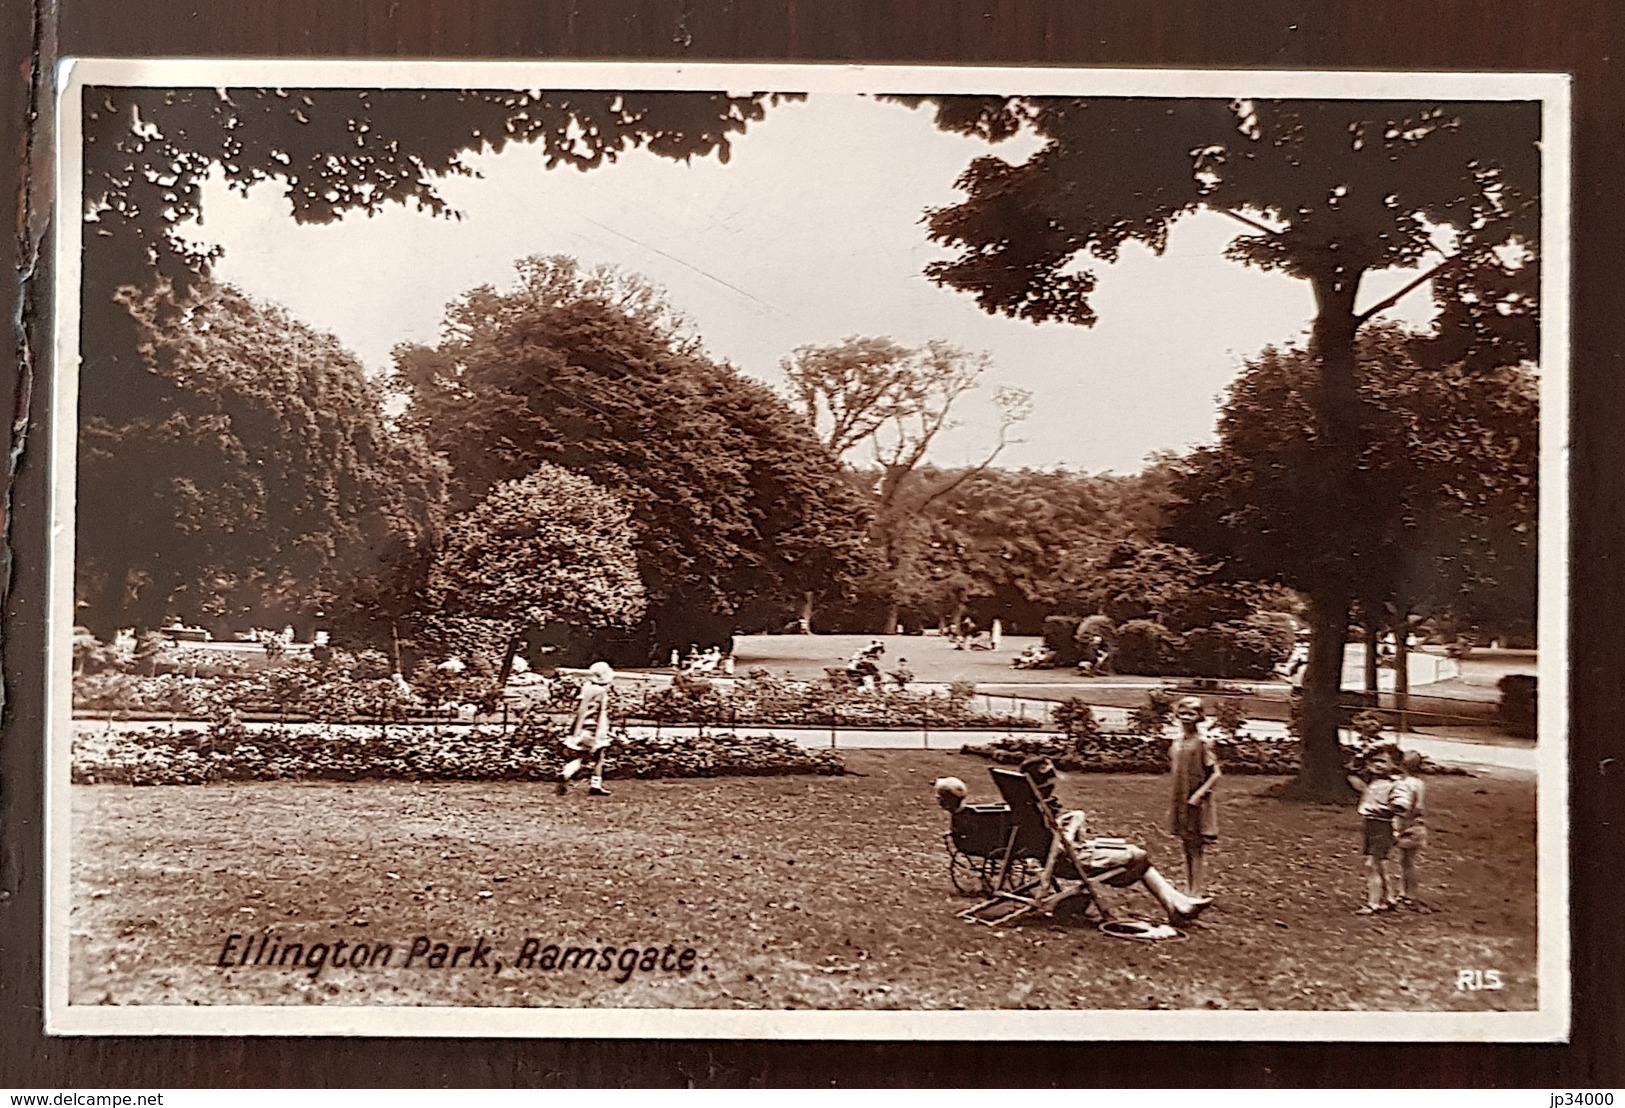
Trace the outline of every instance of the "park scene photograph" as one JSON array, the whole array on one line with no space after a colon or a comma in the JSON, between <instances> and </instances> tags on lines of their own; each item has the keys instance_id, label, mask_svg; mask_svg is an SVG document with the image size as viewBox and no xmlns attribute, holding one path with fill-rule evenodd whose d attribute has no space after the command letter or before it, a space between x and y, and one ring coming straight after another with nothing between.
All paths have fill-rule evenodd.
<instances>
[{"instance_id":1,"label":"park scene photograph","mask_svg":"<svg viewBox=\"0 0 1625 1108\"><path fill-rule=\"evenodd\" d=\"M460 1032L431 1014L466 1012L469 1033L1505 1038L1561 1036L1567 1021L1561 515L1566 310L1553 81L1394 80L1201 74L543 65L424 71L303 63L196 63L192 69L77 62L60 98L63 193L59 407L52 773L51 1024L60 1031Z\"/></svg>"}]
</instances>

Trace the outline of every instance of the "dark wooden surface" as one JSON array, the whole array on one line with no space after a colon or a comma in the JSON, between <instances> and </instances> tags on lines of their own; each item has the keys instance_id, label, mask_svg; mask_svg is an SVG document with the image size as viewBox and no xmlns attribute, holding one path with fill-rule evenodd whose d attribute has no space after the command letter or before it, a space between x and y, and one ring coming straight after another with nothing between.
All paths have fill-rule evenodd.
<instances>
[{"instance_id":1,"label":"dark wooden surface","mask_svg":"<svg viewBox=\"0 0 1625 1108\"><path fill-rule=\"evenodd\" d=\"M1625 1009L1621 1005L1625 838L1622 622L1621 376L1625 374L1621 187L1625 180L1625 7L1612 0L1394 0L1204 3L1197 0L998 0L801 0L717 2L670 0L264 0L251 4L164 0L0 0L0 40L5 44L1 177L20 217L30 79L40 18L60 54L152 56L427 56L831 60L1306 68L1559 70L1575 74L1576 157L1573 402L1573 774L1575 1030L1570 1046L1441 1046L1416 1044L1036 1045L388 1040L47 1039L40 1034L41 743L46 396L36 387L8 511L14 564L4 609L5 711L0 773L0 1087L625 1085L1479 1085L1564 1088L1625 1084ZM26 264L26 236L6 234L7 271ZM19 285L10 279L0 289L4 319L15 324ZM48 319L36 308L24 317L36 348L48 337ZM14 404L10 380L0 391L7 418Z\"/></svg>"}]
</instances>

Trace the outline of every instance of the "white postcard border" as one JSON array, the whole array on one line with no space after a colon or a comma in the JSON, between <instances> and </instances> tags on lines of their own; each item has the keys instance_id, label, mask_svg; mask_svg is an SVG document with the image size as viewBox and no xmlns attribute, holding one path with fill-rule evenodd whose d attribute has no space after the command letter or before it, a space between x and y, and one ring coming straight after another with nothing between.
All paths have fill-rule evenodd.
<instances>
[{"instance_id":1,"label":"white postcard border","mask_svg":"<svg viewBox=\"0 0 1625 1108\"><path fill-rule=\"evenodd\" d=\"M47 1032L66 1035L379 1035L555 1037L1016 1040L1221 1040L1515 1042L1567 1041L1570 1027L1568 604L1569 401L1572 156L1571 80L1566 74L1434 72L1430 73L722 63L263 59L65 59L59 64L56 103L55 336L52 390L49 618L47 647L45 982ZM1512 1012L1175 1011L1108 1010L968 1011L573 1009L355 1006L98 1006L69 1004L71 676L79 297L83 227L81 89L107 84L162 87L561 88L1068 95L1374 99L1538 100L1543 103L1540 578L1539 605L1540 743L1537 748L1538 1009Z\"/></svg>"}]
</instances>

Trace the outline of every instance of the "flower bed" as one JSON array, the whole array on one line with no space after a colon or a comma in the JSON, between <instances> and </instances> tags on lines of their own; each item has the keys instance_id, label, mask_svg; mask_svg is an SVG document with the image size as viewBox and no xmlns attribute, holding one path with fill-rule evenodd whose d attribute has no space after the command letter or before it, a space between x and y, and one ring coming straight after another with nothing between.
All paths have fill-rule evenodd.
<instances>
[{"instance_id":1,"label":"flower bed","mask_svg":"<svg viewBox=\"0 0 1625 1108\"><path fill-rule=\"evenodd\" d=\"M670 686L623 699L620 707L628 717L668 724L691 724L837 726L852 728L1036 729L1046 725L1043 719L979 710L973 705L974 685L939 693L890 688L875 691L789 681L753 670L727 691L705 680L678 677Z\"/></svg>"},{"instance_id":2,"label":"flower bed","mask_svg":"<svg viewBox=\"0 0 1625 1108\"><path fill-rule=\"evenodd\" d=\"M1160 774L1168 771L1171 740L1170 714L1175 699L1168 691L1159 689L1149 692L1145 704L1132 711L1126 731L1104 731L1090 706L1078 698L1068 698L1057 705L1052 716L1064 733L1004 739L990 744L961 747L962 752L1013 765L1033 755L1048 757L1061 771ZM1223 701L1210 732L1214 736L1218 759L1225 773L1282 775L1295 774L1299 768L1297 737L1267 738L1248 734L1235 701ZM1374 716L1356 717L1356 732L1342 740L1344 759L1350 775L1360 771L1367 748L1383 741L1380 720ZM1419 771L1428 774L1466 775L1466 770L1433 762L1424 756Z\"/></svg>"},{"instance_id":3,"label":"flower bed","mask_svg":"<svg viewBox=\"0 0 1625 1108\"><path fill-rule=\"evenodd\" d=\"M193 676L172 673L153 676L109 671L75 677L73 706L80 710L176 719L200 718L224 708L255 718L340 723L401 722L433 712L443 703L475 703L488 713L499 704L493 675L472 672L454 676L424 665L414 672L409 693L390 679L382 656L335 654L326 661L302 659L237 675ZM841 726L853 728L1036 729L1046 720L976 709L973 686L940 693L891 688L876 691L788 681L756 671L725 688L703 679L679 677L667 688L621 688L614 705L617 717L671 725L744 726ZM573 713L580 684L576 676L560 676L524 692L524 700L533 710Z\"/></svg>"},{"instance_id":4,"label":"flower bed","mask_svg":"<svg viewBox=\"0 0 1625 1108\"><path fill-rule=\"evenodd\" d=\"M514 729L410 727L251 727L228 717L203 728L168 731L126 729L77 735L73 748L72 777L75 783L196 784L219 781L289 779L556 780L563 762L576 755L562 745L563 732L550 724L530 723ZM677 739L632 739L622 734L610 749L605 775L618 778L659 778L844 774L846 766L835 752L804 750L786 738L714 734Z\"/></svg>"},{"instance_id":5,"label":"flower bed","mask_svg":"<svg viewBox=\"0 0 1625 1108\"><path fill-rule=\"evenodd\" d=\"M1127 732L1080 735L1048 735L1003 739L990 744L962 747L963 753L984 757L1001 764L1018 764L1030 755L1046 756L1063 772L1126 773L1161 774L1169 771L1169 736ZM1241 733L1236 735L1220 732L1216 738L1217 756L1224 773L1239 774L1291 775L1299 770L1298 745L1296 738L1268 739ZM1357 742L1344 745L1345 762L1351 775L1360 768L1363 747ZM1438 764L1424 757L1421 773L1437 775L1466 775L1467 770Z\"/></svg>"},{"instance_id":6,"label":"flower bed","mask_svg":"<svg viewBox=\"0 0 1625 1108\"><path fill-rule=\"evenodd\" d=\"M981 756L1002 764L1015 764L1034 754L1049 757L1061 771L1078 772L1160 774L1168 772L1170 740L1165 736L1147 736L1135 733L1103 733L1087 736L1050 735L1007 739L984 745L962 747L964 753ZM1297 771L1297 744L1244 737L1218 741L1218 755L1224 772L1242 774L1288 774Z\"/></svg>"}]
</instances>

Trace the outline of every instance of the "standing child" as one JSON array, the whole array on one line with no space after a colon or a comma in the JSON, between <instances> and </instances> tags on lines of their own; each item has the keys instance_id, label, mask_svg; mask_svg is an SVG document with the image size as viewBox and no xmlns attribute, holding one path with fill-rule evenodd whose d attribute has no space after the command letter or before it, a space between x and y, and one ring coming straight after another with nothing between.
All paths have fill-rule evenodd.
<instances>
[{"instance_id":1,"label":"standing child","mask_svg":"<svg viewBox=\"0 0 1625 1108\"><path fill-rule=\"evenodd\" d=\"M1205 714L1199 697L1186 697L1177 702L1173 713L1179 729L1171 744L1170 755L1173 788L1172 831L1181 841L1184 849L1188 893L1195 898L1205 896L1205 847L1218 838L1218 820L1213 788L1221 774L1213 739L1200 730Z\"/></svg>"},{"instance_id":2,"label":"standing child","mask_svg":"<svg viewBox=\"0 0 1625 1108\"><path fill-rule=\"evenodd\" d=\"M1420 776L1423 757L1419 751L1410 750L1402 755L1402 772L1396 792L1396 814L1394 818L1395 846L1399 849L1401 866L1399 903L1408 908L1424 911L1429 910L1418 896L1418 886L1415 870L1416 856L1425 848L1427 840L1425 786Z\"/></svg>"},{"instance_id":3,"label":"standing child","mask_svg":"<svg viewBox=\"0 0 1625 1108\"><path fill-rule=\"evenodd\" d=\"M1392 906L1386 860L1395 843L1395 818L1398 813L1396 802L1400 790L1398 749L1390 743L1371 748L1365 758L1367 782L1358 809L1364 825L1363 842L1364 865L1367 884L1367 899L1356 914L1369 915L1389 910Z\"/></svg>"},{"instance_id":4,"label":"standing child","mask_svg":"<svg viewBox=\"0 0 1625 1108\"><path fill-rule=\"evenodd\" d=\"M567 794L571 779L583 768L585 760L597 754L590 780L589 795L606 797L609 793L602 783L605 758L610 741L609 732L609 711L614 685L614 672L608 663L600 661L592 664L581 687L577 710L571 733L564 741L565 746L584 755L569 761L563 766L558 791L561 796Z\"/></svg>"}]
</instances>

